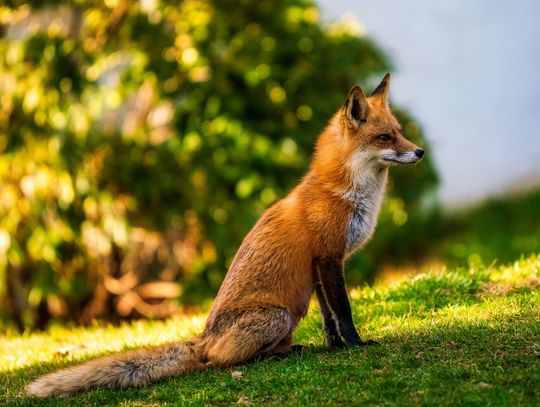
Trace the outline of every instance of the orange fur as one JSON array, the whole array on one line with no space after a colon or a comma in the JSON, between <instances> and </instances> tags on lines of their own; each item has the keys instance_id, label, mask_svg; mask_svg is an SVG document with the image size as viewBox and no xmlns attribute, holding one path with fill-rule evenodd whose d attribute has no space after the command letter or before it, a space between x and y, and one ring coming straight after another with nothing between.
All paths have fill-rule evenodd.
<instances>
[{"instance_id":1,"label":"orange fur","mask_svg":"<svg viewBox=\"0 0 540 407\"><path fill-rule=\"evenodd\" d=\"M411 163L419 160L424 152L403 137L399 124L389 109L387 101L390 79L387 75L371 97L366 98L360 88L355 87L351 90L345 106L339 110L319 137L310 169L301 182L290 194L267 210L244 239L222 284L202 334L188 343L112 356L42 377L28 386L29 393L39 396L64 395L94 386L120 387L147 384L160 378L181 373L187 370L200 369L208 365L227 366L241 363L259 354L281 354L290 351L292 332L306 312L318 278L313 263L318 259L337 259L338 263L370 237L373 232L386 181L388 166L397 163ZM359 220L354 219L360 205L363 211Z\"/></svg>"}]
</instances>

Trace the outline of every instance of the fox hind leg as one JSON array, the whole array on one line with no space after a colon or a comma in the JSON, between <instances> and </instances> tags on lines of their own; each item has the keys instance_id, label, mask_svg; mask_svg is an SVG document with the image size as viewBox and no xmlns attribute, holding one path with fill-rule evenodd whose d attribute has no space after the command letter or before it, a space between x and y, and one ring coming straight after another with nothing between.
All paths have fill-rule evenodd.
<instances>
[{"instance_id":1,"label":"fox hind leg","mask_svg":"<svg viewBox=\"0 0 540 407\"><path fill-rule=\"evenodd\" d=\"M261 307L241 316L217 337L210 336L211 340L207 343L206 352L208 361L218 366L232 366L246 361L261 353L265 353L281 347L285 344L290 336L293 327L291 314L288 309L281 307Z\"/></svg>"},{"instance_id":2,"label":"fox hind leg","mask_svg":"<svg viewBox=\"0 0 540 407\"><path fill-rule=\"evenodd\" d=\"M290 353L292 349L292 330L287 333L285 337L280 340L277 344L273 344L273 346L266 349L261 352L262 354L267 355L286 355Z\"/></svg>"}]
</instances>

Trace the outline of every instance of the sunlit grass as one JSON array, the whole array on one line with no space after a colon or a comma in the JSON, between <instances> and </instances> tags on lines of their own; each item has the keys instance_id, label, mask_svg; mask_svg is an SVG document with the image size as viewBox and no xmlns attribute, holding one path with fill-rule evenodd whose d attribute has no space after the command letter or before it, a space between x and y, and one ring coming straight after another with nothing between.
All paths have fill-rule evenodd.
<instances>
[{"instance_id":1,"label":"sunlit grass","mask_svg":"<svg viewBox=\"0 0 540 407\"><path fill-rule=\"evenodd\" d=\"M239 403L287 405L535 405L540 395L540 257L533 256L504 267L437 271L416 276L393 286L380 285L353 289L351 294L354 317L363 337L379 341L380 345L329 352L323 345L322 323L314 306L297 331L296 341L308 346L304 353L281 359L268 359L225 370L208 370L165 380L148 388L117 391L98 389L66 399L43 401L27 397L23 391L25 384L35 376L81 360L115 351L186 338L199 332L204 322L204 316L172 320L138 322L117 327L97 326L86 329L54 326L46 332L25 335L7 334L0 342L0 404L27 405L225 405ZM242 371L241 379L231 375L232 371Z\"/></svg>"},{"instance_id":2,"label":"sunlit grass","mask_svg":"<svg viewBox=\"0 0 540 407\"><path fill-rule=\"evenodd\" d=\"M160 344L195 335L202 330L206 316L202 315L166 321L140 321L118 327L106 326L97 326L89 328L69 328L56 325L52 327L45 333L38 333L19 336L15 334L9 334L0 341L0 373L25 366L32 363L47 363L82 358L88 356L156 344Z\"/></svg>"}]
</instances>

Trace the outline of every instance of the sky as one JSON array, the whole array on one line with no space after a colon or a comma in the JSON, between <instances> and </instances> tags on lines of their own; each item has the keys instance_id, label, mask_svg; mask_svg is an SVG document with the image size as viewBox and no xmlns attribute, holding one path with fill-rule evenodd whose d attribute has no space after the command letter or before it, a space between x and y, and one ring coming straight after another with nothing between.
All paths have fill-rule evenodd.
<instances>
[{"instance_id":1,"label":"sky","mask_svg":"<svg viewBox=\"0 0 540 407\"><path fill-rule=\"evenodd\" d=\"M439 197L445 206L454 207L475 203L488 197L540 184L540 23L540 1L534 0L437 0L378 0L318 0L324 21L338 20L346 13L352 13L364 27L367 34L390 56L395 68L392 83L391 97L394 103L405 107L419 120L431 145L426 154L433 154L441 179Z\"/></svg>"}]
</instances>

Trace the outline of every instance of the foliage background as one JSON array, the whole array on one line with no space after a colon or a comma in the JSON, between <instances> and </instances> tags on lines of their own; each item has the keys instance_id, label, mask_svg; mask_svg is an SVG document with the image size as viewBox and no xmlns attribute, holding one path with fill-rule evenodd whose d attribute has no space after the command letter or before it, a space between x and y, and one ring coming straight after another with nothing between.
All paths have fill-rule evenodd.
<instances>
[{"instance_id":1,"label":"foliage background","mask_svg":"<svg viewBox=\"0 0 540 407\"><path fill-rule=\"evenodd\" d=\"M264 209L287 193L307 169L314 141L333 113L339 108L352 84L358 83L369 90L391 66L385 55L351 23L321 24L317 7L310 1L198 1L173 2L154 0L129 1L121 0L6 3L0 7L0 103L0 309L20 327L44 327L51 317L87 322L95 318L162 317L178 311L180 305L196 304L215 293L241 240ZM437 176L428 155L419 167L393 171L378 232L369 250L351 259L349 279L356 283L371 278L383 262L421 247L422 240L414 230L421 230L432 213ZM396 109L408 138L428 148L419 127L403 110Z\"/></svg>"}]
</instances>

